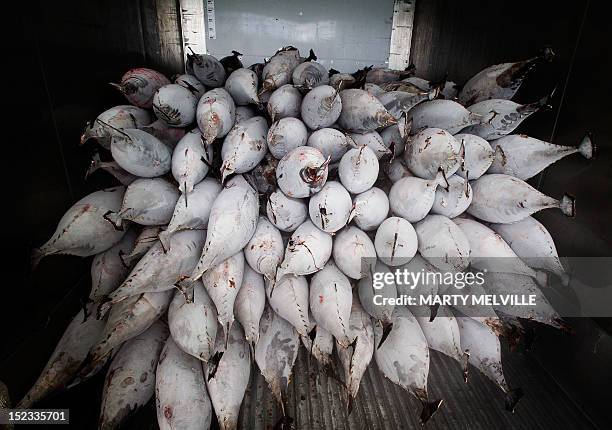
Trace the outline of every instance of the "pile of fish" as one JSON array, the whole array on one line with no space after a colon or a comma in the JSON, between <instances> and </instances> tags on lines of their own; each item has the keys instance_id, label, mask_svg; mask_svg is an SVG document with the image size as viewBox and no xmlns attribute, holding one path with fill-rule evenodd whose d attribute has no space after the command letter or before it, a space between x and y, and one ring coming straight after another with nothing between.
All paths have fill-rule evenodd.
<instances>
[{"instance_id":1,"label":"pile of fish","mask_svg":"<svg viewBox=\"0 0 612 430\"><path fill-rule=\"evenodd\" d=\"M118 428L129 415L155 397L160 429L207 429L215 416L221 429L235 429L251 372L261 372L285 416L287 392L300 344L324 371L336 374L346 390L344 401L349 412L367 366L377 366L381 374L410 393L422 404L421 419L425 423L443 401L429 397L427 386L431 348L459 362L466 376L469 364L491 379L505 394L507 408L512 411L521 393L507 384L501 365L500 337L511 340L525 318L563 329L564 323L539 290L554 277L566 283L568 278L549 232L531 215L549 207L574 216L573 196L546 196L525 182L561 158L577 152L590 159L595 149L588 135L577 147L561 146L514 132L520 124L547 104L548 97L525 105L510 101L531 69L551 56L551 52L520 62L495 65L478 73L460 88L452 82L432 83L409 72L369 67L349 75L327 70L312 54L304 59L295 47L284 47L263 63L244 68L237 53L220 61L209 55L189 54L186 74L170 79L151 69L130 69L115 86L131 104L112 107L87 125L80 143L93 141L100 145L87 174L100 169L110 173L120 184L85 196L66 211L51 239L33 252L33 262L58 253L92 258L89 302L73 319L36 382L17 407L28 408L49 394L81 383L104 369L106 373L99 423L101 429ZM456 272L487 269L484 291L536 292L542 297L538 308L492 306L472 316L469 309L374 304L372 297L448 293L441 285L419 285L415 290L389 282L380 290L373 290L373 274L398 270ZM514 258L512 267L495 267L487 257Z\"/></svg>"}]
</instances>

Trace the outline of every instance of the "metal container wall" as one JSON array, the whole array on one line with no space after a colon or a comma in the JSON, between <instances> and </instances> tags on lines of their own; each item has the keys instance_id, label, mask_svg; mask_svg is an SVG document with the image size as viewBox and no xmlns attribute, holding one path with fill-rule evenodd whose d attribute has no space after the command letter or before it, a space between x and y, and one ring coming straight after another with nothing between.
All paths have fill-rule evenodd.
<instances>
[{"instance_id":1,"label":"metal container wall","mask_svg":"<svg viewBox=\"0 0 612 430\"><path fill-rule=\"evenodd\" d=\"M331 1L319 0L305 2L298 0L266 0L256 1L242 0L232 1L216 0L214 4L215 29L216 39L210 39L211 32L207 31L206 45L210 54L220 58L230 54L233 49L244 54L243 61L245 65L261 62L282 47L288 45L297 47L303 57L308 56L309 49L313 49L320 63L329 68L351 73L358 69L371 65L384 66L388 61L394 0L377 0L375 8L366 0Z\"/></svg>"}]
</instances>

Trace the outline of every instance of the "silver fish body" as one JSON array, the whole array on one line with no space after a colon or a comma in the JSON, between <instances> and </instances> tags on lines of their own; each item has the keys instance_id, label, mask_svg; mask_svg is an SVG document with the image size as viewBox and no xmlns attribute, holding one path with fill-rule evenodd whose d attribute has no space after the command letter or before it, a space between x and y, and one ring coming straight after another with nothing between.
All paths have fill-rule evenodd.
<instances>
[{"instance_id":1,"label":"silver fish body","mask_svg":"<svg viewBox=\"0 0 612 430\"><path fill-rule=\"evenodd\" d=\"M588 134L577 147L557 145L524 135L513 134L504 136L491 142L491 146L495 152L493 162L487 173L500 173L510 175L525 180L530 179L552 164L569 155L579 153L586 159L592 158L594 154L594 147Z\"/></svg>"},{"instance_id":2,"label":"silver fish body","mask_svg":"<svg viewBox=\"0 0 612 430\"><path fill-rule=\"evenodd\" d=\"M520 221L538 211L549 208L558 208L567 216L574 216L575 210L575 199L567 194L560 201L541 193L525 182L515 177L501 174L487 174L472 182L473 198L467 213L487 222L500 223L511 223Z\"/></svg>"},{"instance_id":3,"label":"silver fish body","mask_svg":"<svg viewBox=\"0 0 612 430\"><path fill-rule=\"evenodd\" d=\"M126 342L113 359L108 370L103 388L102 401L99 423L99 428L105 430L117 428L124 422L129 415L148 403L155 393L155 375L158 359L169 333L165 323L158 321L142 334Z\"/></svg>"},{"instance_id":4,"label":"silver fish body","mask_svg":"<svg viewBox=\"0 0 612 430\"><path fill-rule=\"evenodd\" d=\"M195 117L196 107L198 100L196 96L188 89L178 84L170 84L160 88L155 94L153 100L153 110L158 119L165 123L168 127L186 127L194 121Z\"/></svg>"},{"instance_id":5,"label":"silver fish body","mask_svg":"<svg viewBox=\"0 0 612 430\"><path fill-rule=\"evenodd\" d=\"M165 85L170 84L170 81L162 74L154 70L146 68L137 68L129 70L123 75L119 84L110 84L121 92L130 103L141 108L151 109L154 95L158 89Z\"/></svg>"},{"instance_id":6,"label":"silver fish body","mask_svg":"<svg viewBox=\"0 0 612 430\"><path fill-rule=\"evenodd\" d=\"M149 178L161 176L167 173L171 168L171 159L172 153L171 149L154 136L140 129L126 129L124 130L115 132L111 141L111 153L114 159L123 169L132 174L144 178Z\"/></svg>"},{"instance_id":7,"label":"silver fish body","mask_svg":"<svg viewBox=\"0 0 612 430\"><path fill-rule=\"evenodd\" d=\"M150 124L152 120L150 113L146 110L136 106L126 105L119 105L111 108L99 114L95 120L87 124L80 140L81 145L85 143L90 139L93 139L104 148L108 150L110 149L112 134L108 127L105 127L106 124L117 129L129 129L138 128Z\"/></svg>"},{"instance_id":8,"label":"silver fish body","mask_svg":"<svg viewBox=\"0 0 612 430\"><path fill-rule=\"evenodd\" d=\"M169 337L159 359L156 372L156 399L157 419L160 430L182 429L187 430L206 429L210 427L213 412L206 386L204 374L200 361L181 350L176 344L171 337Z\"/></svg>"},{"instance_id":9,"label":"silver fish body","mask_svg":"<svg viewBox=\"0 0 612 430\"><path fill-rule=\"evenodd\" d=\"M126 189L121 186L94 192L77 201L61 218L55 231L51 238L39 248L32 250L32 264L34 268L42 258L49 255L60 254L74 255L85 257L101 253L112 247L121 240L126 230L116 228L110 220L106 218L109 213L117 213L120 209L122 200Z\"/></svg>"},{"instance_id":10,"label":"silver fish body","mask_svg":"<svg viewBox=\"0 0 612 430\"><path fill-rule=\"evenodd\" d=\"M216 88L202 95L197 105L196 116L197 123L207 145L210 145L215 139L223 137L230 131L234 124L235 120L235 112L236 110L234 101L230 94L223 88Z\"/></svg>"}]
</instances>

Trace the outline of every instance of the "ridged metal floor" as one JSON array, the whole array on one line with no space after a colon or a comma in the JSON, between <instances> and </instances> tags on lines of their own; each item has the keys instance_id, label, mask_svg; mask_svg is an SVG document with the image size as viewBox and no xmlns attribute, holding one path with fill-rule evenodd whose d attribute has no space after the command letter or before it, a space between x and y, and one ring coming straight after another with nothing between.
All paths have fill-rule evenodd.
<instances>
[{"instance_id":1,"label":"ridged metal floor","mask_svg":"<svg viewBox=\"0 0 612 430\"><path fill-rule=\"evenodd\" d=\"M458 363L432 350L428 387L431 399L443 398L444 403L424 428L433 429L530 429L592 429L597 428L561 390L558 386L533 359L523 353L517 352L504 354L504 368L507 381L512 388L521 387L525 393L513 414L504 410L504 398L500 390L474 368L470 368L470 382L466 385L463 381L461 369ZM346 397L342 386L335 380L321 373L315 360L308 357L306 351L301 346L289 388L288 411L295 429L353 429L381 430L423 428L419 422L420 405L406 392L383 377L372 362L363 379L352 413L348 415L345 405ZM280 420L280 410L260 373L256 370L252 375L250 384L241 409L240 429L272 429Z\"/></svg>"}]
</instances>

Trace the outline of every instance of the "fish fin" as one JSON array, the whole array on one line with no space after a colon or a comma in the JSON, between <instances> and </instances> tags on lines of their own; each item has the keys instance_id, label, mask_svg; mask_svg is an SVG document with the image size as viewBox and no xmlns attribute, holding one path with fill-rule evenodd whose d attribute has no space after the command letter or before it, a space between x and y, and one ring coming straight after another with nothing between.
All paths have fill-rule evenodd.
<instances>
[{"instance_id":1,"label":"fish fin","mask_svg":"<svg viewBox=\"0 0 612 430\"><path fill-rule=\"evenodd\" d=\"M282 411L282 415L281 417L273 427L273 430L289 430L292 428L293 418L285 414L285 409L283 406Z\"/></svg>"},{"instance_id":2,"label":"fish fin","mask_svg":"<svg viewBox=\"0 0 612 430\"><path fill-rule=\"evenodd\" d=\"M437 303L436 304L430 305L430 315L429 322L433 322L435 319L437 315L438 310L441 304Z\"/></svg>"},{"instance_id":3,"label":"fish fin","mask_svg":"<svg viewBox=\"0 0 612 430\"><path fill-rule=\"evenodd\" d=\"M307 61L316 61L318 59L313 50L314 49L310 49L309 54L309 56L304 60Z\"/></svg>"},{"instance_id":4,"label":"fish fin","mask_svg":"<svg viewBox=\"0 0 612 430\"><path fill-rule=\"evenodd\" d=\"M536 275L535 279L537 283L540 287L547 287L548 285L548 276L546 272L540 271L536 271Z\"/></svg>"},{"instance_id":5,"label":"fish fin","mask_svg":"<svg viewBox=\"0 0 612 430\"><path fill-rule=\"evenodd\" d=\"M123 94L125 94L125 87L121 84L114 83L110 82L109 85L114 88L121 92Z\"/></svg>"},{"instance_id":6,"label":"fish fin","mask_svg":"<svg viewBox=\"0 0 612 430\"><path fill-rule=\"evenodd\" d=\"M407 114L405 111L404 116L404 126L401 128L399 128L401 137L406 139L405 144L409 143L408 142L409 137L412 130L413 121L412 118L408 119ZM402 134L403 131L403 136Z\"/></svg>"},{"instance_id":7,"label":"fish fin","mask_svg":"<svg viewBox=\"0 0 612 430\"><path fill-rule=\"evenodd\" d=\"M324 173L324 172L328 167L331 161L331 156L328 156L326 160L316 169L316 176L317 178Z\"/></svg>"},{"instance_id":8,"label":"fish fin","mask_svg":"<svg viewBox=\"0 0 612 430\"><path fill-rule=\"evenodd\" d=\"M444 86L445 85L442 85L442 89L440 86L435 86L429 90L427 94L428 96L428 100L433 100L439 97Z\"/></svg>"},{"instance_id":9,"label":"fish fin","mask_svg":"<svg viewBox=\"0 0 612 430\"><path fill-rule=\"evenodd\" d=\"M221 168L220 170L221 174L221 184L224 184L228 176L232 175L234 172L234 170L226 165L226 163L224 163Z\"/></svg>"},{"instance_id":10,"label":"fish fin","mask_svg":"<svg viewBox=\"0 0 612 430\"><path fill-rule=\"evenodd\" d=\"M207 365L207 382L214 378L218 369L218 366L222 357L224 353L224 351L218 351L213 354L213 356L208 360Z\"/></svg>"},{"instance_id":11,"label":"fish fin","mask_svg":"<svg viewBox=\"0 0 612 430\"><path fill-rule=\"evenodd\" d=\"M93 314L89 306L87 305L91 304L94 305L94 301L92 300L88 297L89 298L81 298L80 301L81 308L83 311L83 318L82 323L86 322L89 316Z\"/></svg>"},{"instance_id":12,"label":"fish fin","mask_svg":"<svg viewBox=\"0 0 612 430\"><path fill-rule=\"evenodd\" d=\"M597 148L595 144L592 139L592 135L589 131L583 138L581 142L578 147L578 151L584 158L589 159L594 158L596 154Z\"/></svg>"},{"instance_id":13,"label":"fish fin","mask_svg":"<svg viewBox=\"0 0 612 430\"><path fill-rule=\"evenodd\" d=\"M502 145L496 145L494 150L493 157L494 160L498 160L503 167L507 164L507 157L504 151L501 146Z\"/></svg>"},{"instance_id":14,"label":"fish fin","mask_svg":"<svg viewBox=\"0 0 612 430\"><path fill-rule=\"evenodd\" d=\"M348 349L352 351L350 360L349 361L349 374L352 374L353 368L353 360L355 352L355 350L359 337L360 336L356 336L354 340L347 346L347 350Z\"/></svg>"},{"instance_id":15,"label":"fish fin","mask_svg":"<svg viewBox=\"0 0 612 430\"><path fill-rule=\"evenodd\" d=\"M93 155L88 168L85 174L85 179L86 179L94 172L100 168L101 161L99 153L96 151Z\"/></svg>"},{"instance_id":16,"label":"fish fin","mask_svg":"<svg viewBox=\"0 0 612 430\"><path fill-rule=\"evenodd\" d=\"M31 253L30 260L30 266L32 271L36 268L42 259L43 258L47 255L42 249L43 248L34 248Z\"/></svg>"},{"instance_id":17,"label":"fish fin","mask_svg":"<svg viewBox=\"0 0 612 430\"><path fill-rule=\"evenodd\" d=\"M123 267L127 269L131 268L130 267L130 266L126 260L125 259L127 255L122 249L118 251L118 256Z\"/></svg>"},{"instance_id":18,"label":"fish fin","mask_svg":"<svg viewBox=\"0 0 612 430\"><path fill-rule=\"evenodd\" d=\"M514 413L517 404L524 394L523 390L521 388L517 388L507 391L505 397L505 409L510 412Z\"/></svg>"},{"instance_id":19,"label":"fish fin","mask_svg":"<svg viewBox=\"0 0 612 430\"><path fill-rule=\"evenodd\" d=\"M540 54L538 57L547 62L552 62L554 59L556 55L555 53L550 46L547 46L542 49Z\"/></svg>"},{"instance_id":20,"label":"fish fin","mask_svg":"<svg viewBox=\"0 0 612 430\"><path fill-rule=\"evenodd\" d=\"M307 333L307 337L313 342L314 345L314 341L316 337L317 331L317 325L315 325L311 331Z\"/></svg>"},{"instance_id":21,"label":"fish fin","mask_svg":"<svg viewBox=\"0 0 612 430\"><path fill-rule=\"evenodd\" d=\"M173 233L167 230L164 230L158 234L158 238L160 242L163 252L166 254L170 248L169 245L170 238L172 234Z\"/></svg>"},{"instance_id":22,"label":"fish fin","mask_svg":"<svg viewBox=\"0 0 612 430\"><path fill-rule=\"evenodd\" d=\"M99 320L103 319L108 313L112 307L116 302L109 298L105 298L107 299L102 300L99 305L97 310L97 314L96 318ZM122 299L118 301L122 301L124 299Z\"/></svg>"},{"instance_id":23,"label":"fish fin","mask_svg":"<svg viewBox=\"0 0 612 430\"><path fill-rule=\"evenodd\" d=\"M469 198L470 196L469 174L469 170L464 170L465 172L465 176L464 187L465 185L464 191L466 198Z\"/></svg>"},{"instance_id":24,"label":"fish fin","mask_svg":"<svg viewBox=\"0 0 612 430\"><path fill-rule=\"evenodd\" d=\"M563 331L569 334L575 334L575 330L561 318L554 318L552 322L554 322L552 326L558 328Z\"/></svg>"},{"instance_id":25,"label":"fish fin","mask_svg":"<svg viewBox=\"0 0 612 430\"><path fill-rule=\"evenodd\" d=\"M447 72L442 79L436 82L431 82L429 83L430 91L434 91L435 97L433 98L437 98L442 92L446 84L446 81L448 76L448 72ZM432 100L432 98L429 99Z\"/></svg>"},{"instance_id":26,"label":"fish fin","mask_svg":"<svg viewBox=\"0 0 612 430\"><path fill-rule=\"evenodd\" d=\"M552 108L552 99L556 93L557 87L555 87L550 93L542 98L536 102L523 105L517 108L517 112L523 115L529 115L543 108L547 108L548 109Z\"/></svg>"},{"instance_id":27,"label":"fish fin","mask_svg":"<svg viewBox=\"0 0 612 430\"><path fill-rule=\"evenodd\" d=\"M443 403L442 399L431 401L426 401L422 402L422 408L420 416L420 420L422 424L425 424L435 413Z\"/></svg>"},{"instance_id":28,"label":"fish fin","mask_svg":"<svg viewBox=\"0 0 612 430\"><path fill-rule=\"evenodd\" d=\"M441 187L448 191L450 186L448 180L446 176L446 174L442 168L443 167L439 167L438 171L434 180L436 185Z\"/></svg>"},{"instance_id":29,"label":"fish fin","mask_svg":"<svg viewBox=\"0 0 612 430\"><path fill-rule=\"evenodd\" d=\"M346 139L347 144L352 148L358 148L358 146L354 139L347 133L343 133Z\"/></svg>"},{"instance_id":30,"label":"fish fin","mask_svg":"<svg viewBox=\"0 0 612 430\"><path fill-rule=\"evenodd\" d=\"M381 349L380 348L386 340L391 332L393 328L393 323L382 323L383 331L381 338L378 345L377 344L377 349Z\"/></svg>"},{"instance_id":31,"label":"fish fin","mask_svg":"<svg viewBox=\"0 0 612 430\"><path fill-rule=\"evenodd\" d=\"M575 217L575 203L576 199L575 197L571 195L566 193L562 198L560 202L559 207L564 215L568 216L569 217Z\"/></svg>"},{"instance_id":32,"label":"fish fin","mask_svg":"<svg viewBox=\"0 0 612 430\"><path fill-rule=\"evenodd\" d=\"M414 76L416 72L416 66L412 63L410 63L404 70L399 73L399 78L400 80L408 78Z\"/></svg>"},{"instance_id":33,"label":"fish fin","mask_svg":"<svg viewBox=\"0 0 612 430\"><path fill-rule=\"evenodd\" d=\"M224 346L225 350L227 350L232 323L228 321L226 324L226 327L224 327L224 338L225 336Z\"/></svg>"},{"instance_id":34,"label":"fish fin","mask_svg":"<svg viewBox=\"0 0 612 430\"><path fill-rule=\"evenodd\" d=\"M123 225L123 220L121 217L120 213L119 213L109 210L104 214L103 218L114 226L116 230L122 231L124 230Z\"/></svg>"},{"instance_id":35,"label":"fish fin","mask_svg":"<svg viewBox=\"0 0 612 430\"><path fill-rule=\"evenodd\" d=\"M200 160L210 169L212 169L212 162L208 160L203 156L202 156ZM201 140L203 147L206 147L207 145L202 135ZM205 155L208 157L208 153L207 151Z\"/></svg>"},{"instance_id":36,"label":"fish fin","mask_svg":"<svg viewBox=\"0 0 612 430\"><path fill-rule=\"evenodd\" d=\"M458 154L462 163L464 163L465 159L465 140L463 139L461 139L459 154Z\"/></svg>"},{"instance_id":37,"label":"fish fin","mask_svg":"<svg viewBox=\"0 0 612 430\"><path fill-rule=\"evenodd\" d=\"M347 410L347 414L350 415L352 413L354 405L354 400L353 396L349 393L347 392L348 399Z\"/></svg>"},{"instance_id":38,"label":"fish fin","mask_svg":"<svg viewBox=\"0 0 612 430\"><path fill-rule=\"evenodd\" d=\"M255 357L255 346L256 342L253 340L249 341L248 342L250 354L250 360L253 361Z\"/></svg>"},{"instance_id":39,"label":"fish fin","mask_svg":"<svg viewBox=\"0 0 612 430\"><path fill-rule=\"evenodd\" d=\"M464 382L468 384L469 370L469 357L470 355L468 349L463 352L461 363L462 365Z\"/></svg>"},{"instance_id":40,"label":"fish fin","mask_svg":"<svg viewBox=\"0 0 612 430\"><path fill-rule=\"evenodd\" d=\"M354 203L353 205L350 212L349 211L349 216L346 224L348 225L353 219L357 214L356 207Z\"/></svg>"},{"instance_id":41,"label":"fish fin","mask_svg":"<svg viewBox=\"0 0 612 430\"><path fill-rule=\"evenodd\" d=\"M91 133L91 129L93 124L93 121L87 121L84 129L82 134L80 138L79 145L84 145L89 139L93 137Z\"/></svg>"},{"instance_id":42,"label":"fish fin","mask_svg":"<svg viewBox=\"0 0 612 430\"><path fill-rule=\"evenodd\" d=\"M182 83L186 86L184 87L189 90L193 95L197 95L199 91L198 90L197 88L196 88L188 82L184 82Z\"/></svg>"},{"instance_id":43,"label":"fish fin","mask_svg":"<svg viewBox=\"0 0 612 430\"><path fill-rule=\"evenodd\" d=\"M560 276L561 280L561 284L565 287L569 286L571 281L571 277L570 275L566 273L562 273Z\"/></svg>"},{"instance_id":44,"label":"fish fin","mask_svg":"<svg viewBox=\"0 0 612 430\"><path fill-rule=\"evenodd\" d=\"M70 389L84 382L89 380L103 369L110 360L113 353L112 349L100 356L95 356L90 352L79 368L76 377L64 388Z\"/></svg>"},{"instance_id":45,"label":"fish fin","mask_svg":"<svg viewBox=\"0 0 612 430\"><path fill-rule=\"evenodd\" d=\"M96 117L96 122L108 128L114 133L118 133L124 136L131 141L132 140L131 136L130 136L122 130L113 126L112 126L108 123L97 118Z\"/></svg>"},{"instance_id":46,"label":"fish fin","mask_svg":"<svg viewBox=\"0 0 612 430\"><path fill-rule=\"evenodd\" d=\"M473 118L476 114L480 117L480 123L483 124L491 124L491 123L496 116L500 114L494 110L492 110L486 114L482 115L477 114L470 112L469 116Z\"/></svg>"}]
</instances>

